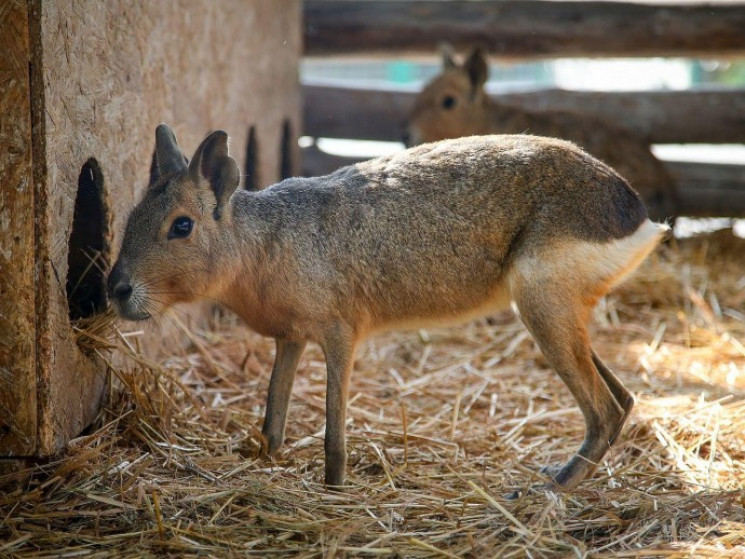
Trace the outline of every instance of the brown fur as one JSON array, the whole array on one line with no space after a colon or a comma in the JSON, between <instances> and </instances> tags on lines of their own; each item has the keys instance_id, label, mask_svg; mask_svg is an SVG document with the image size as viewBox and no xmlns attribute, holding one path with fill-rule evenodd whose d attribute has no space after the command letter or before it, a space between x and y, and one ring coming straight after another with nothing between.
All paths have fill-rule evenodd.
<instances>
[{"instance_id":1,"label":"brown fur","mask_svg":"<svg viewBox=\"0 0 745 559\"><path fill-rule=\"evenodd\" d=\"M443 72L429 83L418 97L409 118L407 144L414 144L473 135L522 133L561 138L572 141L617 170L640 194L647 205L652 218L658 220L674 218L677 212L678 202L674 181L663 165L651 152L649 143L625 128L595 117L567 111L531 111L505 104L488 96L483 87L488 75L488 68L484 55L476 48L461 66L456 64L449 53L445 52Z\"/></svg>"},{"instance_id":2,"label":"brown fur","mask_svg":"<svg viewBox=\"0 0 745 559\"><path fill-rule=\"evenodd\" d=\"M590 349L586 326L593 304L654 248L669 227L652 223L634 190L607 166L565 141L521 135L475 137L424 145L390 156L347 167L325 177L288 179L261 192L238 191L238 167L227 154L227 134L215 131L202 142L188 168L169 128L162 124L157 131L153 185L129 217L120 254L108 280L110 297L121 316L137 321L162 312L173 303L207 297L232 309L254 330L276 339L277 354L270 382L263 432L271 453L281 446L291 389L300 356L307 342L320 343L327 360L326 483L343 484L346 460L344 429L349 380L355 348L366 336L384 329L455 323L502 309L514 300L527 326L553 366L575 396L586 418L587 435L578 455L552 474L555 485L569 490L588 474L620 431L633 403L632 397ZM174 237L175 225L185 217L194 221L187 237Z\"/></svg>"}]
</instances>

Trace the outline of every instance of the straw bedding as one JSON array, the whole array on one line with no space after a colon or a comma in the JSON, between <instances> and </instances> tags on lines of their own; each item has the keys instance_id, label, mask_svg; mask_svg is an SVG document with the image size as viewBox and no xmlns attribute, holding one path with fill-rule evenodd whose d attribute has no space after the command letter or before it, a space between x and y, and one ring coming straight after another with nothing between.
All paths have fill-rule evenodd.
<instances>
[{"instance_id":1,"label":"straw bedding","mask_svg":"<svg viewBox=\"0 0 745 559\"><path fill-rule=\"evenodd\" d=\"M745 242L725 231L664 247L598 308L591 331L595 347L637 396L637 405L624 432L594 476L569 495L528 491L515 501L504 495L540 483L539 467L566 460L582 441L583 421L571 398L516 318L507 313L454 329L388 334L368 341L358 353L350 394L348 488L330 493L323 487L324 362L318 348L309 348L301 363L289 416L286 448L275 460L261 456L260 424L272 361L273 343L252 334L228 317L210 331L190 332L191 348L153 362L139 355L136 335L88 324L78 341L107 359L117 352L128 354L127 367L112 367L109 401L91 431L73 441L61 456L0 480L10 489L0 495L0 557L274 556L285 557L557 557L739 556L745 554L745 398L745 280L742 273Z\"/></svg>"}]
</instances>

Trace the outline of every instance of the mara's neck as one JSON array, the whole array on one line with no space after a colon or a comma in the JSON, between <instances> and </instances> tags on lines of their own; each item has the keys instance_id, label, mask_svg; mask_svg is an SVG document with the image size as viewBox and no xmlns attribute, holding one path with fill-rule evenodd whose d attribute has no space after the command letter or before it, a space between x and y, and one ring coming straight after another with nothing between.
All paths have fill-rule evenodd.
<instances>
[{"instance_id":1,"label":"mara's neck","mask_svg":"<svg viewBox=\"0 0 745 559\"><path fill-rule=\"evenodd\" d=\"M213 270L213 283L215 287L211 296L244 318L248 309L253 309L258 298L257 286L261 283L258 274L262 257L265 252L260 215L253 215L249 204L234 204L235 195L231 201L231 211L223 216L226 221L221 232L219 258L215 259Z\"/></svg>"}]
</instances>

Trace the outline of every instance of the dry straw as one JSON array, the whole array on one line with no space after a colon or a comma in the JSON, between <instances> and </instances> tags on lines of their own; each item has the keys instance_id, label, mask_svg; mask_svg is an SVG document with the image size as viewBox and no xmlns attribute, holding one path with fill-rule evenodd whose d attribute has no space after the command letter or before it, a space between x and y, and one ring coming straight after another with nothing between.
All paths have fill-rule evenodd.
<instances>
[{"instance_id":1,"label":"dry straw","mask_svg":"<svg viewBox=\"0 0 745 559\"><path fill-rule=\"evenodd\" d=\"M273 460L261 456L260 423L272 360L273 344L226 320L221 329L189 333L192 349L152 361L142 356L119 333L111 337L108 317L81 328L77 341L111 362L128 364L111 368L113 390L92 431L71 442L62 456L0 480L11 486L0 498L0 557L276 556L281 557L615 557L742 556L745 544L745 450L745 283L742 272L744 243L725 231L661 249L636 276L603 303L592 326L595 346L637 396L638 404L624 433L596 474L571 494L534 492L510 502L504 495L540 483L539 466L564 460L579 446L583 423L575 405L517 319L507 313L459 328L384 335L364 344L356 361L350 399L348 488L332 493L323 488L324 361L314 347L303 358L295 387L285 451Z\"/></svg>"}]
</instances>

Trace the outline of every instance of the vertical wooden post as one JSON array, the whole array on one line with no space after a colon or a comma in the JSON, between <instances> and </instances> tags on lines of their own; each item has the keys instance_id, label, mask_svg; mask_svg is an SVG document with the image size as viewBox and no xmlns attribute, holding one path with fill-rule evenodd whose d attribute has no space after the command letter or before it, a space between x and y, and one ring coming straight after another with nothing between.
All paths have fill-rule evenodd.
<instances>
[{"instance_id":1,"label":"vertical wooden post","mask_svg":"<svg viewBox=\"0 0 745 559\"><path fill-rule=\"evenodd\" d=\"M29 73L30 47L28 9L25 0L9 0L0 6L0 43L2 50L0 57L0 177L0 457L34 455L37 449L37 411L35 298L36 294L34 267L35 250L34 189L32 173L31 118Z\"/></svg>"}]
</instances>

